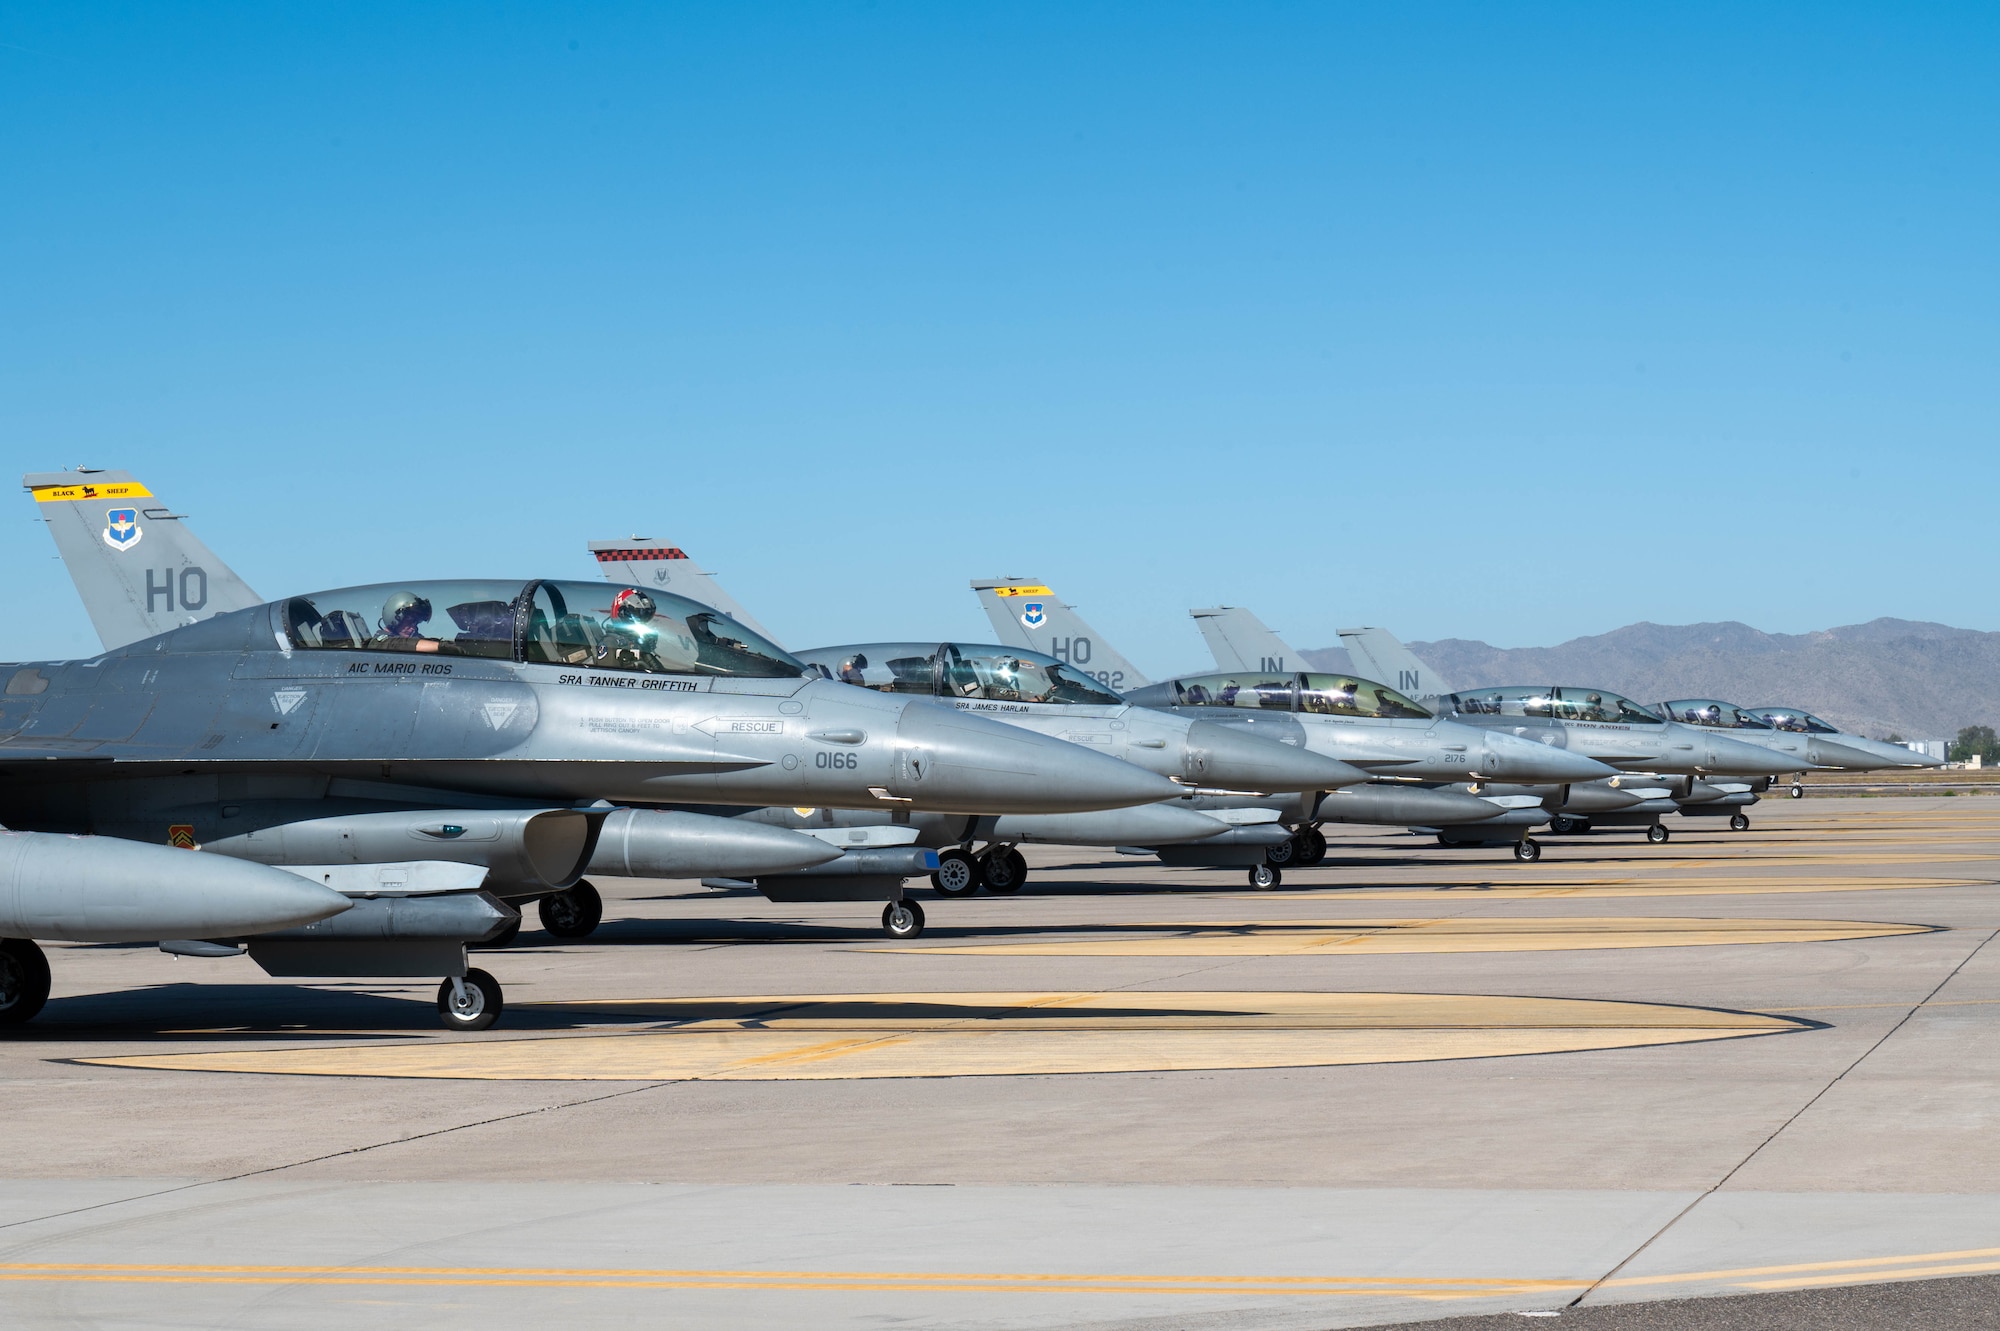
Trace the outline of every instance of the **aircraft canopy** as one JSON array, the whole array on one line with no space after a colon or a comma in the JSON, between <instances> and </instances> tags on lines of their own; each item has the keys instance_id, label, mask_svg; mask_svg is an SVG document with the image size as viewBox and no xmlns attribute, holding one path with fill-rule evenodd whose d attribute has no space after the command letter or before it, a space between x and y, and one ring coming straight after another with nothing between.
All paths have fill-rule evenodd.
<instances>
[{"instance_id":1,"label":"aircraft canopy","mask_svg":"<svg viewBox=\"0 0 2000 1331\"><path fill-rule=\"evenodd\" d=\"M1125 698L1068 664L1040 653L995 645L951 643L878 643L813 649L799 654L809 667L828 677L880 691L959 699L1026 703L1124 705Z\"/></svg>"},{"instance_id":2,"label":"aircraft canopy","mask_svg":"<svg viewBox=\"0 0 2000 1331\"><path fill-rule=\"evenodd\" d=\"M1473 715L1513 716L1567 721L1659 726L1664 719L1634 701L1606 690L1565 686L1509 686L1463 692L1450 696L1457 712Z\"/></svg>"},{"instance_id":3,"label":"aircraft canopy","mask_svg":"<svg viewBox=\"0 0 2000 1331\"><path fill-rule=\"evenodd\" d=\"M1683 723L1707 728L1769 730L1773 728L1772 722L1750 711L1721 701L1708 699L1689 699L1667 702L1661 705L1669 719Z\"/></svg>"},{"instance_id":4,"label":"aircraft canopy","mask_svg":"<svg viewBox=\"0 0 2000 1331\"><path fill-rule=\"evenodd\" d=\"M609 582L436 580L372 585L308 594L277 603L279 630L294 650L345 650L461 656L645 673L788 678L806 673L805 664L715 609L670 593Z\"/></svg>"}]
</instances>

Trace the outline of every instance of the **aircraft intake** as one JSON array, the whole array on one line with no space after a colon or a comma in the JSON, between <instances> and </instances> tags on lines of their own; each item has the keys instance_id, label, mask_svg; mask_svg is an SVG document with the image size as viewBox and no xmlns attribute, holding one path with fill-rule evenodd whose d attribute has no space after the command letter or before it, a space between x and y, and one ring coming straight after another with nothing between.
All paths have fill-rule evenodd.
<instances>
[{"instance_id":1,"label":"aircraft intake","mask_svg":"<svg viewBox=\"0 0 2000 1331\"><path fill-rule=\"evenodd\" d=\"M1182 805L1169 803L1138 806L1119 810L1050 815L1006 815L994 820L990 830L981 827L982 839L1010 844L1053 844L1112 847L1157 845L1196 841L1224 832L1228 824Z\"/></svg>"},{"instance_id":2,"label":"aircraft intake","mask_svg":"<svg viewBox=\"0 0 2000 1331\"><path fill-rule=\"evenodd\" d=\"M839 858L842 850L820 839L763 823L672 811L617 809L604 818L588 867L588 873L639 878L713 877L744 878L803 871Z\"/></svg>"},{"instance_id":3,"label":"aircraft intake","mask_svg":"<svg viewBox=\"0 0 2000 1331\"><path fill-rule=\"evenodd\" d=\"M1314 821L1395 826L1436 826L1490 822L1506 812L1498 806L1462 791L1379 784L1344 789L1331 793L1320 803Z\"/></svg>"},{"instance_id":4,"label":"aircraft intake","mask_svg":"<svg viewBox=\"0 0 2000 1331\"><path fill-rule=\"evenodd\" d=\"M275 868L179 849L112 838L0 831L0 937L87 942L147 942L165 939L226 937L290 928L337 916L352 905L343 894Z\"/></svg>"}]
</instances>

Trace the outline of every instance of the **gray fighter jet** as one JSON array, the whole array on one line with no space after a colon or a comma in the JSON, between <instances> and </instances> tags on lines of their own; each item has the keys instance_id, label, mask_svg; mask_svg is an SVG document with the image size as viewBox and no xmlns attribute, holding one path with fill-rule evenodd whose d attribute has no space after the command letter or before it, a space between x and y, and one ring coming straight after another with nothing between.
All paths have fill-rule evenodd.
<instances>
[{"instance_id":1,"label":"gray fighter jet","mask_svg":"<svg viewBox=\"0 0 2000 1331\"><path fill-rule=\"evenodd\" d=\"M1331 791L1368 780L1367 773L1299 746L1135 707L1093 678L1041 654L996 645L906 642L844 645L801 650L798 655L829 678L890 694L933 698L959 711L981 715L1107 753L1180 782L1187 795L1227 792L1239 800ZM1150 848L1172 863L1238 864L1253 869L1253 886L1277 885L1264 862L1265 849L1290 837L1277 812L1235 807L1199 811L1178 805L1023 820L928 822L919 829L920 842L943 850L932 884L945 896L972 890L1015 891L1025 879L1026 863L1014 846L1027 843ZM606 575L681 587L687 593L727 600L727 595L678 548L634 537L630 542L592 542L590 548ZM755 816L786 826L810 826L812 816L774 808ZM855 827L864 815L848 814L839 825Z\"/></svg>"},{"instance_id":2,"label":"gray fighter jet","mask_svg":"<svg viewBox=\"0 0 2000 1331\"><path fill-rule=\"evenodd\" d=\"M1752 783L1700 781L1643 774L1628 774L1594 781L1563 784L1483 783L1463 787L1469 793L1522 808L1538 806L1546 812L1550 831L1560 835L1589 830L1594 824L1641 826L1656 843L1670 837L1659 818L1696 805L1713 806L1715 812L1739 812L1741 803L1755 801ZM1450 711L1451 689L1384 628L1371 627L1339 631L1357 669L1371 677L1397 679L1399 689L1431 711ZM1219 664L1227 666L1251 656L1279 659L1299 656L1249 611L1238 606L1192 611ZM1493 834L1477 826L1470 828L1439 827L1434 834L1447 846L1493 844Z\"/></svg>"},{"instance_id":3,"label":"gray fighter jet","mask_svg":"<svg viewBox=\"0 0 2000 1331\"><path fill-rule=\"evenodd\" d=\"M1299 657L1269 633L1247 653L1223 645L1237 663L1271 660L1281 668L1184 677L1154 685L1043 584L1023 579L987 580L972 583L995 631L1010 642L1040 644L1075 660L1079 655L1126 680L1129 699L1135 703L1250 729L1347 761L1377 777L1399 782L1351 789L1313 809L1290 809L1287 820L1297 829L1289 857L1281 850L1280 861L1314 864L1324 855L1323 822L1337 821L1420 827L1477 825L1482 839L1505 842L1524 860L1539 857L1539 847L1526 833L1549 820L1540 798L1430 789L1410 783L1468 780L1564 783L1597 779L1612 769L1587 758L1502 734L1470 729L1439 719L1407 697L1371 680L1287 669ZM1222 639L1209 610L1196 615L1211 643Z\"/></svg>"},{"instance_id":4,"label":"gray fighter jet","mask_svg":"<svg viewBox=\"0 0 2000 1331\"><path fill-rule=\"evenodd\" d=\"M1709 728L1706 741L1696 739L1697 732L1670 721L1666 730L1655 732L1641 723L1641 744L1646 736L1671 746L1662 758L1632 760L1601 754L1606 760L1639 776L1570 790L1551 830L1562 833L1608 826L1639 826L1655 844L1669 840L1669 833L1658 817L1672 810L1691 817L1727 817L1732 830L1747 830L1750 820L1745 812L1775 775L1808 771L1809 755L1769 746L1759 758L1754 744L1737 744L1749 735L1718 736ZM1444 710L1456 709L1463 695L1456 693L1384 628L1341 629L1340 638L1358 664L1392 671L1438 693ZM1474 705L1490 718L1494 707L1517 712L1532 708L1548 714L1592 707L1591 698L1614 699L1619 708L1637 705L1596 690L1528 689L1479 691ZM1581 743L1635 742L1584 733ZM1688 762L1696 754L1707 755L1707 765ZM1552 716L1542 714L1536 724L1547 724ZM1577 727L1581 733L1605 728Z\"/></svg>"},{"instance_id":5,"label":"gray fighter jet","mask_svg":"<svg viewBox=\"0 0 2000 1331\"><path fill-rule=\"evenodd\" d=\"M1883 758L1879 768L1913 767L1932 768L1943 766L1944 760L1911 750L1902 745L1850 735L1801 708L1788 705L1770 705L1749 708L1751 713L1768 721L1778 730L1809 735L1834 737L1832 742ZM1790 793L1792 798L1801 798L1804 792L1795 776Z\"/></svg>"},{"instance_id":6,"label":"gray fighter jet","mask_svg":"<svg viewBox=\"0 0 2000 1331\"><path fill-rule=\"evenodd\" d=\"M292 929L191 941L232 951L240 943L269 973L284 975L444 975L438 1010L448 1027L481 1030L499 1015L503 995L490 975L466 967L465 947L519 927L517 906L575 885L609 835L620 864L637 872L665 863L684 873L689 848L806 870L838 853L822 839L755 823L607 804L807 805L994 815L1084 812L1152 802L1176 793L1175 783L1097 752L918 700L886 696L811 677L803 663L707 606L635 587L550 580L417 581L340 589L213 613L195 587L173 517L151 518L130 493L105 496L98 484L137 484L112 472L82 483L74 473L28 477L43 516L85 514L113 559L140 555L175 571L173 613L195 620L86 659L0 666L0 821L17 830L101 834L287 867L354 900L350 908ZM894 932L915 903L891 902L884 923ZM133 613L167 611L138 600Z\"/></svg>"},{"instance_id":7,"label":"gray fighter jet","mask_svg":"<svg viewBox=\"0 0 2000 1331\"><path fill-rule=\"evenodd\" d=\"M1898 768L1928 768L1942 766L1941 761L1897 745L1846 734L1798 708L1743 708L1715 699L1682 699L1658 704L1655 710L1684 725L1728 731L1729 737L1802 759L1815 767L1848 771L1868 771Z\"/></svg>"}]
</instances>

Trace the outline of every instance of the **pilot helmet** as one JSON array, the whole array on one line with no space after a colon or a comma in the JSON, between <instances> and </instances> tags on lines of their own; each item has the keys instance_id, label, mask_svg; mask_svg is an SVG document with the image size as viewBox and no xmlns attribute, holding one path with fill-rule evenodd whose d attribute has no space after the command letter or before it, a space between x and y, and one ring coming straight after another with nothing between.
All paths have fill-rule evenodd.
<instances>
[{"instance_id":1,"label":"pilot helmet","mask_svg":"<svg viewBox=\"0 0 2000 1331\"><path fill-rule=\"evenodd\" d=\"M643 623L651 620L657 609L656 603L646 592L635 588L626 588L616 594L612 603L612 613L614 618L635 620Z\"/></svg>"},{"instance_id":2,"label":"pilot helmet","mask_svg":"<svg viewBox=\"0 0 2000 1331\"><path fill-rule=\"evenodd\" d=\"M403 627L413 628L428 621L432 616L433 611L430 601L410 590L399 590L388 597L383 606L381 625L387 630L394 631Z\"/></svg>"}]
</instances>

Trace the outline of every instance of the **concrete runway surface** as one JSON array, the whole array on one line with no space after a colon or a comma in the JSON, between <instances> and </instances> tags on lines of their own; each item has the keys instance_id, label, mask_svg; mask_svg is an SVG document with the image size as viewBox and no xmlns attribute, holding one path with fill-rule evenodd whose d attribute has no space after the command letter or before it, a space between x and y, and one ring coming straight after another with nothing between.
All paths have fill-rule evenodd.
<instances>
[{"instance_id":1,"label":"concrete runway surface","mask_svg":"<svg viewBox=\"0 0 2000 1331\"><path fill-rule=\"evenodd\" d=\"M0 1135L0 1324L179 1327L532 1326L1347 1327L1530 1311L1604 1328L1796 1325L1980 1307L2000 1266L2000 947L2000 801L1968 797L1765 801L1745 834L1682 818L1664 847L1625 832L1544 840L1540 863L1388 833L1335 836L1327 864L1253 893L1239 871L1176 870L1109 853L1036 851L1021 895L925 901L931 928L921 940L890 942L867 905L782 906L678 883L604 882L608 922L591 941L561 946L535 930L479 962L508 986L509 1011L493 1032L451 1037L436 1027L431 985L270 981L245 959L177 959L140 947L52 946L57 995L36 1025L0 1044L9 1129Z\"/></svg>"}]
</instances>

